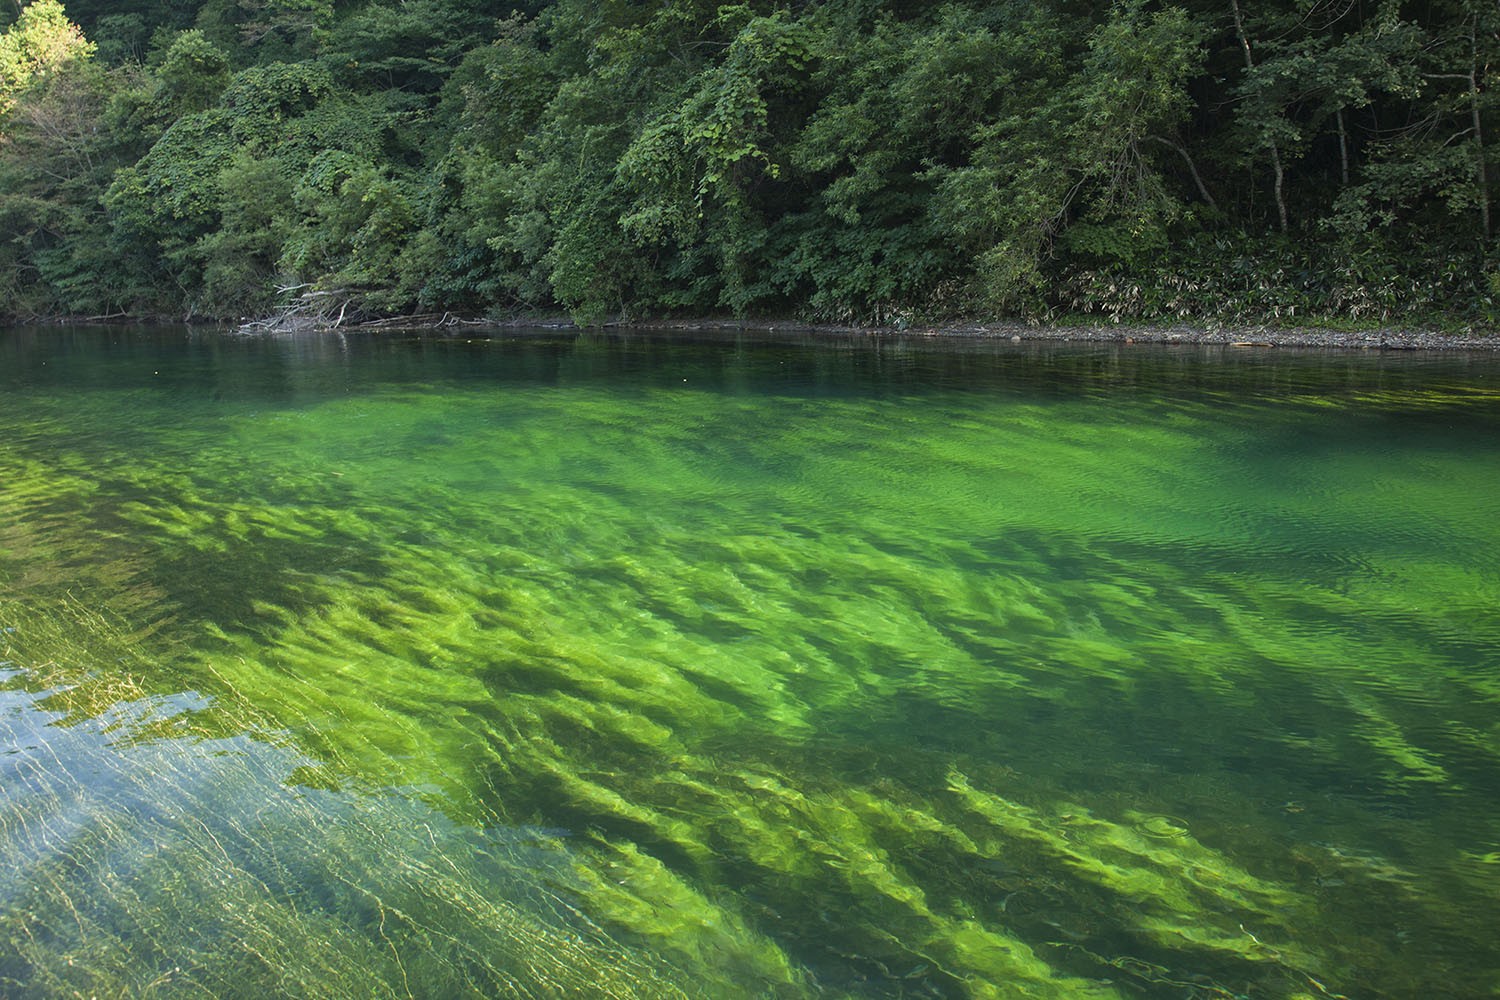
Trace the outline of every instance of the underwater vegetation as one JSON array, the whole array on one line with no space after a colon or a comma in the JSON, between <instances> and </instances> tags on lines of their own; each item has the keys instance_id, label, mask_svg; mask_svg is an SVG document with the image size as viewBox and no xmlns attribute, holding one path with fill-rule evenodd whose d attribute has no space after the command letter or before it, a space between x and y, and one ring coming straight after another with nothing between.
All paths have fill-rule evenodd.
<instances>
[{"instance_id":1,"label":"underwater vegetation","mask_svg":"<svg viewBox=\"0 0 1500 1000\"><path fill-rule=\"evenodd\" d=\"M0 995L696 997L1484 997L1500 988L1500 819L1492 805L1500 784L1500 368L1491 362L1389 364L1340 356L1207 357L744 342L665 345L646 337L271 341L0 333L0 634Z\"/></svg>"}]
</instances>

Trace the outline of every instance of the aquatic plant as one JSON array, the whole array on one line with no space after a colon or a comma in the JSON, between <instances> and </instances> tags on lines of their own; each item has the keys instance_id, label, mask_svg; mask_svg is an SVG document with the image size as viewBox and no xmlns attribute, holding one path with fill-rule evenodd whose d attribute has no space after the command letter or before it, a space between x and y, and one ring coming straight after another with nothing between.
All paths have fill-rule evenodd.
<instances>
[{"instance_id":1,"label":"aquatic plant","mask_svg":"<svg viewBox=\"0 0 1500 1000\"><path fill-rule=\"evenodd\" d=\"M1321 996L1419 993L1432 956L1461 947L1468 963L1444 976L1481 996L1500 962L1478 916L1494 914L1499 833L1479 793L1500 769L1494 605L1495 464L1474 458L1498 414L1483 392L1437 387L1415 402L1319 370L1225 394L1172 380L1062 391L985 362L968 382L856 383L781 374L799 352L682 350L669 374L608 339L576 343L542 384L524 378L409 384L402 354L360 356L356 390L185 401L176 392L27 390L0 406L0 611L7 745L43 748L6 761L29 790L0 802L13 876L0 894L0 972L8 990L139 992L177 984L229 995L290 988L402 996L589 991L608 996ZM97 427L120 409L137 415L122 434ZM1474 425L1459 441L1447 425L1455 413ZM282 943L324 942L298 959Z\"/></svg>"}]
</instances>

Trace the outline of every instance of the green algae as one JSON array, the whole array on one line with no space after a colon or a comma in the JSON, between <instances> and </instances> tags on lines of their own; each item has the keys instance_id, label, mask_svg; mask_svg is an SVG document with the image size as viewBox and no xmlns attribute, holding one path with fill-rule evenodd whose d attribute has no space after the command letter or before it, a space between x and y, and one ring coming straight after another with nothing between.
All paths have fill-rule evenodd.
<instances>
[{"instance_id":1,"label":"green algae","mask_svg":"<svg viewBox=\"0 0 1500 1000\"><path fill-rule=\"evenodd\" d=\"M349 376L358 391L329 391L326 358L281 396L249 382L225 398L87 383L87 392L28 382L0 408L0 614L17 718L81 739L61 773L36 772L42 806L5 805L6 830L37 828L101 757L130 779L84 803L99 827L78 871L30 875L4 894L0 968L11 989L218 992L531 995L1230 996L1422 995L1437 965L1454 995L1484 995L1500 960L1483 927L1494 912L1500 830L1482 798L1497 776L1497 590L1493 392L1455 380L1414 394L1298 370L1230 391L1183 384L1175 366L1115 383L1052 358L1042 375L1004 355L959 380L860 381L840 362L772 348L645 350L588 338L559 347L495 346L488 379L406 366L372 350ZM148 839L128 816L150 800L177 814L159 858L126 881L110 865ZM256 816L201 790L202 757L237 762L213 781L265 799ZM163 895L230 909L213 944L175 939L204 918ZM301 935L327 942L303 961L275 946ZM213 880L244 869L249 890Z\"/></svg>"}]
</instances>

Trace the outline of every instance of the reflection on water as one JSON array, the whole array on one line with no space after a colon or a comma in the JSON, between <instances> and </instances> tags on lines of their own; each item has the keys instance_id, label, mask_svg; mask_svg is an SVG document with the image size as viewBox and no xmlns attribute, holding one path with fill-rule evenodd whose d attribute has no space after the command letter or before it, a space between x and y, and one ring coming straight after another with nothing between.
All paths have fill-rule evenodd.
<instances>
[{"instance_id":1,"label":"reflection on water","mask_svg":"<svg viewBox=\"0 0 1500 1000\"><path fill-rule=\"evenodd\" d=\"M1148 997L1490 996L1500 986L1499 907L1500 645L1500 363L1488 358L711 338L695 343L638 335L238 339L165 331L0 331L0 994L113 995Z\"/></svg>"},{"instance_id":2,"label":"reflection on water","mask_svg":"<svg viewBox=\"0 0 1500 1000\"><path fill-rule=\"evenodd\" d=\"M35 690L13 669L0 676L0 725L3 837L0 841L0 984L6 997L91 995L512 996L688 997L694 995L674 970L637 958L611 940L572 903L569 849L557 830L461 827L424 802L421 789L342 789L340 776L243 718L244 732L221 734L222 722L204 724L210 702L194 691L153 697L106 667L75 684Z\"/></svg>"}]
</instances>

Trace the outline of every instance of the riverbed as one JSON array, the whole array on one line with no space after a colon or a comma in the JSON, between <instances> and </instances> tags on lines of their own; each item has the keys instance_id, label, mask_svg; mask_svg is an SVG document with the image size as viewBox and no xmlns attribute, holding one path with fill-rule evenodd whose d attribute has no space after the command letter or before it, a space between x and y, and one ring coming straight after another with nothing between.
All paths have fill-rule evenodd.
<instances>
[{"instance_id":1,"label":"riverbed","mask_svg":"<svg viewBox=\"0 0 1500 1000\"><path fill-rule=\"evenodd\" d=\"M1487 997L1500 985L1500 713L1500 357L1488 352L1356 351L790 332L515 330L245 337L181 329L4 328L0 343L0 995L670 997Z\"/></svg>"}]
</instances>

